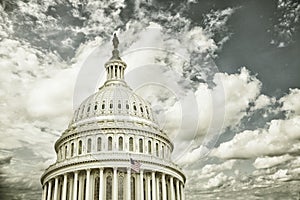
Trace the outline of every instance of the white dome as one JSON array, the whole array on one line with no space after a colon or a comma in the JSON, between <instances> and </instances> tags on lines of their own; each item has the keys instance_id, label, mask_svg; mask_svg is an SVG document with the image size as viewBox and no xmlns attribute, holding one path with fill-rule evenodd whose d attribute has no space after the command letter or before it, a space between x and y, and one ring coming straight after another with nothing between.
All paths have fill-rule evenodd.
<instances>
[{"instance_id":1,"label":"white dome","mask_svg":"<svg viewBox=\"0 0 300 200\"><path fill-rule=\"evenodd\" d=\"M118 81L119 82L109 82L102 86L99 91L93 94L83 101L79 107L75 111L71 124L75 124L81 121L85 121L97 117L108 117L112 116L117 117L121 117L123 116L127 118L130 116L135 117L142 118L145 120L149 120L157 124L153 117L153 114L149 103L148 103L139 96L134 93L130 87L128 87L126 83Z\"/></svg>"}]
</instances>

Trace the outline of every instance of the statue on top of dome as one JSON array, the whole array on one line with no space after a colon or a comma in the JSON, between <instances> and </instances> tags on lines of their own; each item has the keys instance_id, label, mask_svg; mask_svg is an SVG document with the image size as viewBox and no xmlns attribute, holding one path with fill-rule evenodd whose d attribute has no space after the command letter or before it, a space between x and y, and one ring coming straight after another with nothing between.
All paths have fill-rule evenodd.
<instances>
[{"instance_id":1,"label":"statue on top of dome","mask_svg":"<svg viewBox=\"0 0 300 200\"><path fill-rule=\"evenodd\" d=\"M118 49L119 41L115 32L114 35L112 42L113 42L114 49Z\"/></svg>"}]
</instances>

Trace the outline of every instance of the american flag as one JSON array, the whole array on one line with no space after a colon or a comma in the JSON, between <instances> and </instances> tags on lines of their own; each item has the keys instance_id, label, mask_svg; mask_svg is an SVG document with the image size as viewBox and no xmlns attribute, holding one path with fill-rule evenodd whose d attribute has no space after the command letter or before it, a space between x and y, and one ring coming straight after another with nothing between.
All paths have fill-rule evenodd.
<instances>
[{"instance_id":1,"label":"american flag","mask_svg":"<svg viewBox=\"0 0 300 200\"><path fill-rule=\"evenodd\" d=\"M140 170L140 168L141 164L137 161L136 161L131 158L130 159L131 165L131 169L138 173Z\"/></svg>"}]
</instances>

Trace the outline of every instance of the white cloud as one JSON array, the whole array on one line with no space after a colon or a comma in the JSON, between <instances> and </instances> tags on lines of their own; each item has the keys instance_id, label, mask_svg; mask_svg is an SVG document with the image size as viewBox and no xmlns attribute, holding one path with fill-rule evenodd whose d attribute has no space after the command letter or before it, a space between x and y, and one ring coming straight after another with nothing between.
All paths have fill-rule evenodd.
<instances>
[{"instance_id":1,"label":"white cloud","mask_svg":"<svg viewBox=\"0 0 300 200\"><path fill-rule=\"evenodd\" d=\"M256 158L255 163L254 161L253 166L257 169L269 168L286 162L291 160L293 157L287 154L288 155L276 156L272 157L268 156L264 157L260 157Z\"/></svg>"},{"instance_id":2,"label":"white cloud","mask_svg":"<svg viewBox=\"0 0 300 200\"><path fill-rule=\"evenodd\" d=\"M215 188L230 184L230 181L231 179L223 173L222 172L218 174L214 177L210 178L204 186L204 188L209 189Z\"/></svg>"},{"instance_id":3,"label":"white cloud","mask_svg":"<svg viewBox=\"0 0 300 200\"><path fill-rule=\"evenodd\" d=\"M289 94L283 97L279 100L282 104L283 102L282 110L287 111L289 113L295 114L296 115L300 115L300 89L294 88L296 89L290 89Z\"/></svg>"},{"instance_id":4,"label":"white cloud","mask_svg":"<svg viewBox=\"0 0 300 200\"><path fill-rule=\"evenodd\" d=\"M298 144L296 139L300 138L300 116L291 119L283 120L272 120L268 129L264 130L265 129L251 131L247 130L242 132L238 134L231 140L227 142L221 144L218 148L214 149L212 155L223 158L248 158L267 155L278 155L289 152L293 152L299 149L293 149L293 144Z\"/></svg>"},{"instance_id":5,"label":"white cloud","mask_svg":"<svg viewBox=\"0 0 300 200\"><path fill-rule=\"evenodd\" d=\"M254 105L255 103L254 107L251 108L252 111L265 108L265 107L273 104L277 101L276 100L273 96L272 98L267 96L263 94L262 94L255 100Z\"/></svg>"},{"instance_id":6,"label":"white cloud","mask_svg":"<svg viewBox=\"0 0 300 200\"><path fill-rule=\"evenodd\" d=\"M249 103L254 101L256 99L260 92L261 87L261 83L255 76L251 76L249 71L244 66L238 74L232 74L220 73L216 74L215 79L219 79L222 81L222 85L224 89L225 95L225 112L224 127L233 127L238 124L243 117L247 114L245 110L249 107Z\"/></svg>"}]
</instances>

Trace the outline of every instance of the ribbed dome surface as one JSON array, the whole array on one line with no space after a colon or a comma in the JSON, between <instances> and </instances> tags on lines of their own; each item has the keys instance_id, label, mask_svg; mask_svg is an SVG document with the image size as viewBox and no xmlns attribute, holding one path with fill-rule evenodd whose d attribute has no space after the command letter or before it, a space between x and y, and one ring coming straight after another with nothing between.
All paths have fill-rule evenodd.
<instances>
[{"instance_id":1,"label":"ribbed dome surface","mask_svg":"<svg viewBox=\"0 0 300 200\"><path fill-rule=\"evenodd\" d=\"M117 82L115 83L104 84L99 90L99 91L93 94L83 101L77 109L74 114L71 124L73 124L89 118L92 118L102 116L116 116L121 115L138 117L146 119L156 123L153 117L152 111L149 104L139 96L134 93L130 87L128 87L126 83L122 82Z\"/></svg>"}]
</instances>

